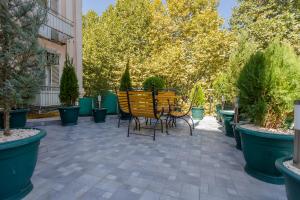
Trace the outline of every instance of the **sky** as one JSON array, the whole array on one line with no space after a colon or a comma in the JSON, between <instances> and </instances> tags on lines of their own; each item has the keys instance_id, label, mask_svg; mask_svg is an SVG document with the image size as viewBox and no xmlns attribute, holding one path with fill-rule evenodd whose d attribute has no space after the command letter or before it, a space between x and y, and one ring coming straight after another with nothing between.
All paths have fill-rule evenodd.
<instances>
[{"instance_id":1,"label":"sky","mask_svg":"<svg viewBox=\"0 0 300 200\"><path fill-rule=\"evenodd\" d=\"M83 14L86 14L88 10L93 10L97 12L100 15L106 10L109 5L114 4L115 0L83 0ZM232 13L232 8L236 6L237 4L236 0L220 0L220 4L218 9L220 16L226 20L225 26L228 26L228 23Z\"/></svg>"}]
</instances>

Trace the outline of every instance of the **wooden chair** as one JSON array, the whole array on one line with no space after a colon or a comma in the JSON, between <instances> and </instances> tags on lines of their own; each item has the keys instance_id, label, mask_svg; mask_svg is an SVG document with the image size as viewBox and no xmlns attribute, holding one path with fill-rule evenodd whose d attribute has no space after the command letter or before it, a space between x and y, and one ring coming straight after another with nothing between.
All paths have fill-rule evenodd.
<instances>
[{"instance_id":1,"label":"wooden chair","mask_svg":"<svg viewBox=\"0 0 300 200\"><path fill-rule=\"evenodd\" d=\"M153 140L155 140L156 132L156 127L159 121L162 125L162 122L161 118L163 111L159 112L157 110L155 95L154 91L131 90L127 92L128 98L128 103L129 111L131 115L129 122L128 128L128 132L127 137L129 137L130 133L130 126L133 118L137 119L140 117L142 117L150 119L154 119L156 120L153 127ZM161 130L163 133L163 126L162 126L161 125ZM140 122L139 124L139 130L140 128Z\"/></svg>"},{"instance_id":2,"label":"wooden chair","mask_svg":"<svg viewBox=\"0 0 300 200\"><path fill-rule=\"evenodd\" d=\"M116 90L116 94L117 94L119 110L124 113L126 114L130 114L129 108L128 105L128 98L127 91L120 91ZM121 113L119 113L118 118L119 116L118 123L118 129L120 126L121 117Z\"/></svg>"},{"instance_id":3,"label":"wooden chair","mask_svg":"<svg viewBox=\"0 0 300 200\"><path fill-rule=\"evenodd\" d=\"M169 113L172 109L172 107L174 107L176 103L177 98L176 93L176 92L171 90L168 90L164 91L158 91L158 93L156 97L157 103L157 107L158 111L160 111L164 110L164 114L169 114Z\"/></svg>"},{"instance_id":4,"label":"wooden chair","mask_svg":"<svg viewBox=\"0 0 300 200\"><path fill-rule=\"evenodd\" d=\"M190 115L191 110L196 97L196 95L198 91L197 87L193 95L191 102L187 103L187 100L183 98L182 105L178 106L177 109L172 109L169 115L171 120L168 123L170 124L171 123L175 125L176 127L176 121L177 119L181 119L185 121L188 125L190 130L190 134L192 137L192 129L196 128L195 127L194 122L191 116ZM192 120L192 125L191 125L185 117L187 117Z\"/></svg>"}]
</instances>

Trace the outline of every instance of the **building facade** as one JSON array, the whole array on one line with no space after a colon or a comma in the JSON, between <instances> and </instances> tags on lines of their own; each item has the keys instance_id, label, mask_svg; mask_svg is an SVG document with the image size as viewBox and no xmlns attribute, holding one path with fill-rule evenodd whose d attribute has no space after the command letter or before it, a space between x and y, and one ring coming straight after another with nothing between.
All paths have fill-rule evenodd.
<instances>
[{"instance_id":1,"label":"building facade","mask_svg":"<svg viewBox=\"0 0 300 200\"><path fill-rule=\"evenodd\" d=\"M47 51L47 66L45 70L45 79L43 83L41 92L37 96L33 106L44 107L54 107L60 105L59 96L59 90L60 78L62 74L65 59L67 54L72 58L75 67L79 85L80 94L83 94L82 77L82 0L48 0L47 2L48 6L47 21L40 29L39 34L39 42Z\"/></svg>"}]
</instances>

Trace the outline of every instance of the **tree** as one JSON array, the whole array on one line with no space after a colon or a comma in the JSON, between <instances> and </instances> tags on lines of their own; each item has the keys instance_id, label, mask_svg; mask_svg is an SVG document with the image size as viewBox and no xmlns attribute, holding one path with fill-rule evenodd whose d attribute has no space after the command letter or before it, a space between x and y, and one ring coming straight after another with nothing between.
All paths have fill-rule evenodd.
<instances>
[{"instance_id":1,"label":"tree","mask_svg":"<svg viewBox=\"0 0 300 200\"><path fill-rule=\"evenodd\" d=\"M38 91L44 76L45 56L44 50L38 45L38 35L41 25L45 22L47 10L45 9L43 0L28 0L24 1L16 0L1 0L0 3L0 82L0 105L4 110L4 135L10 135L9 124L9 113L12 108L29 103L35 96Z\"/></svg>"},{"instance_id":2,"label":"tree","mask_svg":"<svg viewBox=\"0 0 300 200\"><path fill-rule=\"evenodd\" d=\"M129 67L129 59L127 62L126 68L121 78L120 87L120 91L125 91L132 88L132 84L130 76Z\"/></svg>"},{"instance_id":3,"label":"tree","mask_svg":"<svg viewBox=\"0 0 300 200\"><path fill-rule=\"evenodd\" d=\"M67 54L64 66L63 73L61 77L60 86L60 92L59 97L62 104L66 106L70 106L75 105L77 98L78 100L79 94L79 90L78 81L76 76L75 69L73 64L73 60L70 59L68 55Z\"/></svg>"},{"instance_id":4,"label":"tree","mask_svg":"<svg viewBox=\"0 0 300 200\"><path fill-rule=\"evenodd\" d=\"M110 7L104 12L102 16L98 16L95 12L90 12L84 16L83 29L83 60L89 65L84 68L84 74L85 80L92 80L84 86L92 87L96 81L91 77L105 80L110 88L118 86L123 72L123 67L129 57L131 65L130 69L133 87L141 87L144 80L154 75L164 78L167 87L177 88L181 92L187 94L197 80L204 80L208 82L206 87L210 87L211 83L215 78L218 73L226 68L229 56L231 44L233 37L228 30L221 29L223 21L218 15L217 8L217 0L170 0L164 3L160 0L117 0L115 5ZM103 76L96 75L96 71Z\"/></svg>"},{"instance_id":5,"label":"tree","mask_svg":"<svg viewBox=\"0 0 300 200\"><path fill-rule=\"evenodd\" d=\"M299 56L300 52L300 42L299 38L300 28L300 11L299 0L289 0L285 1L271 0L267 0L263 1L259 0L239 0L239 6L234 9L233 15L230 23L233 31L237 33L244 31L248 33L248 38L252 40L258 44L260 49L265 49L271 41L272 42L275 38L281 41L285 41L290 43L296 51Z\"/></svg>"}]
</instances>

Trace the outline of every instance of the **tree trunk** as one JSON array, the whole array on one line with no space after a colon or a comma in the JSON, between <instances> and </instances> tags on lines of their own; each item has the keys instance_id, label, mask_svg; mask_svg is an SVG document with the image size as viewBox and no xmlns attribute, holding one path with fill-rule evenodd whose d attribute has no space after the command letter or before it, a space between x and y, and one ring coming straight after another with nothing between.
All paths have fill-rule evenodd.
<instances>
[{"instance_id":1,"label":"tree trunk","mask_svg":"<svg viewBox=\"0 0 300 200\"><path fill-rule=\"evenodd\" d=\"M10 110L5 109L3 115L4 113L4 134L5 136L9 136L11 135L10 128Z\"/></svg>"}]
</instances>

